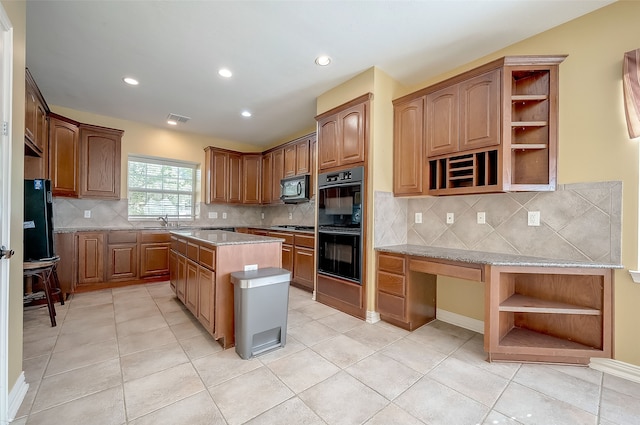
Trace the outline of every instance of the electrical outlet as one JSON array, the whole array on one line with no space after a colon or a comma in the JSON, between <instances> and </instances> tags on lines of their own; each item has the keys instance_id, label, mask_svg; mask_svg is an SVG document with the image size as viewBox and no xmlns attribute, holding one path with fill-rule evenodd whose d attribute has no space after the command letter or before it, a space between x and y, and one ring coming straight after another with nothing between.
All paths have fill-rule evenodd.
<instances>
[{"instance_id":1,"label":"electrical outlet","mask_svg":"<svg viewBox=\"0 0 640 425\"><path fill-rule=\"evenodd\" d=\"M265 218L265 214L263 213L261 213L261 219L264 219Z\"/></svg>"},{"instance_id":2,"label":"electrical outlet","mask_svg":"<svg viewBox=\"0 0 640 425\"><path fill-rule=\"evenodd\" d=\"M84 218L91 218L91 210L84 210Z\"/></svg>"},{"instance_id":3,"label":"electrical outlet","mask_svg":"<svg viewBox=\"0 0 640 425\"><path fill-rule=\"evenodd\" d=\"M446 223L449 224L453 224L454 222L454 213L451 212L446 214Z\"/></svg>"},{"instance_id":4,"label":"electrical outlet","mask_svg":"<svg viewBox=\"0 0 640 425\"><path fill-rule=\"evenodd\" d=\"M423 223L422 222L422 213L420 212L416 212L415 214L415 218L414 222L417 224Z\"/></svg>"},{"instance_id":5,"label":"electrical outlet","mask_svg":"<svg viewBox=\"0 0 640 425\"><path fill-rule=\"evenodd\" d=\"M244 271L249 271L258 270L258 266L257 264L253 264L251 265L244 265Z\"/></svg>"},{"instance_id":6,"label":"electrical outlet","mask_svg":"<svg viewBox=\"0 0 640 425\"><path fill-rule=\"evenodd\" d=\"M293 215L290 211L288 214L289 221L290 220L294 219L293 218Z\"/></svg>"},{"instance_id":7,"label":"electrical outlet","mask_svg":"<svg viewBox=\"0 0 640 425\"><path fill-rule=\"evenodd\" d=\"M227 214L228 213L224 212L222 214L222 219L227 219Z\"/></svg>"},{"instance_id":8,"label":"electrical outlet","mask_svg":"<svg viewBox=\"0 0 640 425\"><path fill-rule=\"evenodd\" d=\"M216 212L209 212L208 215L209 219L217 219L218 217L218 213Z\"/></svg>"},{"instance_id":9,"label":"electrical outlet","mask_svg":"<svg viewBox=\"0 0 640 425\"><path fill-rule=\"evenodd\" d=\"M485 212L477 212L477 224L486 224L486 217Z\"/></svg>"},{"instance_id":10,"label":"electrical outlet","mask_svg":"<svg viewBox=\"0 0 640 425\"><path fill-rule=\"evenodd\" d=\"M538 211L529 211L528 214L528 226L540 226L540 212Z\"/></svg>"}]
</instances>

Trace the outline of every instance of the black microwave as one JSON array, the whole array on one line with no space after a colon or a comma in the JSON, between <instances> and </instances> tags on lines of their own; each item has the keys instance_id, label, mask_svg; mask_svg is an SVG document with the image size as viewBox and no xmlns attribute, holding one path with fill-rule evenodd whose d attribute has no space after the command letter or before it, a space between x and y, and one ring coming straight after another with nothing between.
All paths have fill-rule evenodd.
<instances>
[{"instance_id":1,"label":"black microwave","mask_svg":"<svg viewBox=\"0 0 640 425\"><path fill-rule=\"evenodd\" d=\"M309 201L309 174L285 178L281 180L280 187L281 192L280 195L280 199L285 203L300 203Z\"/></svg>"}]
</instances>

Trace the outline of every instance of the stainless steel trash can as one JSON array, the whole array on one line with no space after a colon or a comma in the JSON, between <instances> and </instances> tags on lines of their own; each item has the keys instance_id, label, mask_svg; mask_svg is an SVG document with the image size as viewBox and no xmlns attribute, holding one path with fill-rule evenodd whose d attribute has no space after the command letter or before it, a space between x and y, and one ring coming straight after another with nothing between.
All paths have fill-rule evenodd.
<instances>
[{"instance_id":1,"label":"stainless steel trash can","mask_svg":"<svg viewBox=\"0 0 640 425\"><path fill-rule=\"evenodd\" d=\"M271 267L256 270L231 273L231 281L234 286L234 318L235 346L237 354L244 359L248 359L254 356L265 353L277 348L284 347L286 342L286 336L290 272L284 269Z\"/></svg>"}]
</instances>

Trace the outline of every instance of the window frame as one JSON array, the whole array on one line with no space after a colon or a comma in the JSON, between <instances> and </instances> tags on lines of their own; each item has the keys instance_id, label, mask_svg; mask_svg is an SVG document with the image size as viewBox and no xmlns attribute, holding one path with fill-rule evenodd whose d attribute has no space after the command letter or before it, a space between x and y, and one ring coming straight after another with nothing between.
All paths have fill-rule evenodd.
<instances>
[{"instance_id":1,"label":"window frame","mask_svg":"<svg viewBox=\"0 0 640 425\"><path fill-rule=\"evenodd\" d=\"M140 154L128 154L127 161L127 216L129 221L144 221L155 220L160 216L155 214L143 215L132 215L130 209L131 191L159 194L191 195L191 215L168 215L169 219L181 221L194 221L197 217L197 213L196 209L197 203L199 168L200 164L196 162L166 158ZM191 191L169 190L161 189L131 188L130 162L135 162L191 169L192 173L192 186Z\"/></svg>"}]
</instances>

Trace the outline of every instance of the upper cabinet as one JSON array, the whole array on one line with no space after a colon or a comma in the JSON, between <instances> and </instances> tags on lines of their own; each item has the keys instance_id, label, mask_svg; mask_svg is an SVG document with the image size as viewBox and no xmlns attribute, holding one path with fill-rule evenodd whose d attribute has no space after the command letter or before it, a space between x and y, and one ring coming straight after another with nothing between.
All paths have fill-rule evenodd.
<instances>
[{"instance_id":1,"label":"upper cabinet","mask_svg":"<svg viewBox=\"0 0 640 425\"><path fill-rule=\"evenodd\" d=\"M262 154L244 154L242 157L242 204L260 204L261 200L261 178Z\"/></svg>"},{"instance_id":2,"label":"upper cabinet","mask_svg":"<svg viewBox=\"0 0 640 425\"><path fill-rule=\"evenodd\" d=\"M324 113L316 117L318 124L318 167L319 171L350 165L364 164L366 159L369 115L371 94L367 94L345 104Z\"/></svg>"},{"instance_id":3,"label":"upper cabinet","mask_svg":"<svg viewBox=\"0 0 640 425\"><path fill-rule=\"evenodd\" d=\"M79 198L120 199L121 169L121 138L124 131L84 124L80 124L79 129L80 148L79 152L80 158L80 173Z\"/></svg>"},{"instance_id":4,"label":"upper cabinet","mask_svg":"<svg viewBox=\"0 0 640 425\"><path fill-rule=\"evenodd\" d=\"M208 147L205 150L205 176L206 186L205 201L207 204L214 203L241 203L242 199L242 153L216 148Z\"/></svg>"},{"instance_id":5,"label":"upper cabinet","mask_svg":"<svg viewBox=\"0 0 640 425\"><path fill-rule=\"evenodd\" d=\"M121 139L124 131L109 128L83 124L55 114L49 114L49 178L52 183L52 195L57 196L102 199L120 199L121 167Z\"/></svg>"},{"instance_id":6,"label":"upper cabinet","mask_svg":"<svg viewBox=\"0 0 640 425\"><path fill-rule=\"evenodd\" d=\"M48 107L38 87L28 69L26 69L25 76L25 140L26 149L24 152L30 156L36 156L41 157L46 155L48 133L47 124L47 115L49 111Z\"/></svg>"},{"instance_id":7,"label":"upper cabinet","mask_svg":"<svg viewBox=\"0 0 640 425\"><path fill-rule=\"evenodd\" d=\"M558 66L566 56L519 56L505 57L394 101L394 194L398 196L415 195L441 195L511 191L545 191L556 190Z\"/></svg>"},{"instance_id":8,"label":"upper cabinet","mask_svg":"<svg viewBox=\"0 0 640 425\"><path fill-rule=\"evenodd\" d=\"M50 117L49 138L49 178L51 182L53 196L77 197L79 192L79 186L78 182L79 174L79 129L77 123L71 122L60 116L51 113Z\"/></svg>"}]
</instances>

